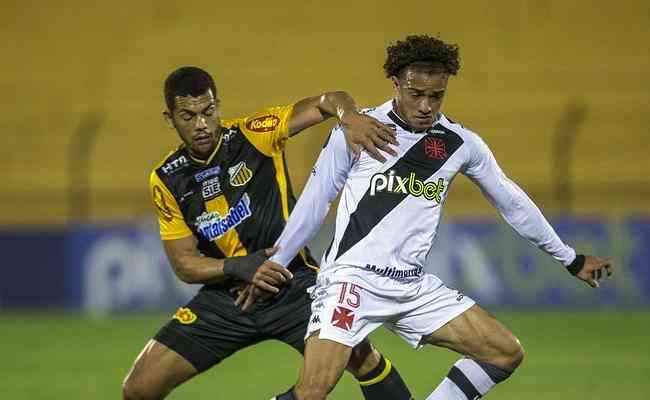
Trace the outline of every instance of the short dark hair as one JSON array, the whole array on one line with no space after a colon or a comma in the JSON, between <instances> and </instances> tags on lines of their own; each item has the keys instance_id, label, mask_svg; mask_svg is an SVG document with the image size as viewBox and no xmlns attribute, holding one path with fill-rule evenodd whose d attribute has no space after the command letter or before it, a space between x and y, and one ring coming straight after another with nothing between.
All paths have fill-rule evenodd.
<instances>
[{"instance_id":1,"label":"short dark hair","mask_svg":"<svg viewBox=\"0 0 650 400\"><path fill-rule=\"evenodd\" d=\"M383 67L387 77L397 76L409 66L426 67L433 71L434 70L447 73L455 76L460 67L459 48L457 44L447 44L437 37L433 37L426 35L409 35L405 40L396 42L387 47L387 58Z\"/></svg>"},{"instance_id":2,"label":"short dark hair","mask_svg":"<svg viewBox=\"0 0 650 400\"><path fill-rule=\"evenodd\" d=\"M185 66L177 69L170 74L165 81L164 86L164 94L165 100L168 110L173 111L175 104L175 98L178 96L184 97L189 95L197 97L205 93L210 89L215 97L217 93L215 84L210 74L200 68L191 66Z\"/></svg>"}]
</instances>

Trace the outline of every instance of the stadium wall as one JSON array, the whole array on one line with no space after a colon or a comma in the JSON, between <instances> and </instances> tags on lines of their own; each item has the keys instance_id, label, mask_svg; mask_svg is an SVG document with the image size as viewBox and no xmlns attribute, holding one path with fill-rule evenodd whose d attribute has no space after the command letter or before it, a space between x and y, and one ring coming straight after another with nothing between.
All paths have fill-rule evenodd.
<instances>
[{"instance_id":1,"label":"stadium wall","mask_svg":"<svg viewBox=\"0 0 650 400\"><path fill-rule=\"evenodd\" d=\"M650 272L646 267L650 252L650 218L630 218L615 220L596 218L565 218L552 221L558 233L577 248L586 252L612 256L616 267L615 277L605 281L600 290L593 290L574 279L549 257L522 240L506 225L493 219L473 218L454 220L442 226L436 243L427 261L427 270L439 276L451 287L455 287L486 305L514 307L611 307L650 307ZM23 308L67 308L95 315L145 310L165 310L170 312L190 298L199 286L182 284L173 274L160 245L156 227L150 224L78 225L65 229L42 232L22 231L0 231L0 249L5 266L0 284L0 310ZM312 243L312 248L318 256L328 244L332 226L328 224Z\"/></svg>"},{"instance_id":2,"label":"stadium wall","mask_svg":"<svg viewBox=\"0 0 650 400\"><path fill-rule=\"evenodd\" d=\"M393 94L381 70L387 44L413 33L438 34L461 47L462 69L450 84L443 110L483 136L505 169L549 212L610 215L650 212L650 159L646 155L650 114L650 60L648 56L650 1L636 0L613 2L597 0L409 1L297 1L196 1L190 6L172 0L93 2L70 0L63 5L58 2L3 1L0 22L3 60L0 77L3 113L0 122L0 169L4 181L0 188L0 224L57 224L79 220L124 221L150 213L146 179L150 170L179 139L162 121L162 83L169 72L180 65L198 64L214 74L221 96L224 117L240 116L270 105L285 104L327 90L346 89L364 106L377 105ZM287 154L296 188L301 189L329 127L320 126L291 141ZM455 215L489 214L489 208L467 182L459 182L446 212ZM558 179L563 173L571 186L569 206ZM558 165L558 152L565 151L572 161L567 170Z\"/></svg>"}]
</instances>

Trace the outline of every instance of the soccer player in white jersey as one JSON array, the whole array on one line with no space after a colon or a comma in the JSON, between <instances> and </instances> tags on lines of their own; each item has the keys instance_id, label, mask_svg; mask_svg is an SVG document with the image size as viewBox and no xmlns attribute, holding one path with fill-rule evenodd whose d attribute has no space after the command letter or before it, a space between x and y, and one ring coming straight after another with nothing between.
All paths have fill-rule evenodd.
<instances>
[{"instance_id":1,"label":"soccer player in white jersey","mask_svg":"<svg viewBox=\"0 0 650 400\"><path fill-rule=\"evenodd\" d=\"M363 152L358 158L348 149L340 126L333 129L308 182L276 245L280 249L269 261L285 266L318 230L337 194L343 191L337 212L335 234L331 245L324 255L316 286L313 292L312 315L306 336L305 359L298 384L276 399L323 400L333 388L347 365L353 347L382 324L416 348L429 344L444 347L460 353L461 357L427 399L432 400L471 400L481 398L494 386L508 378L523 360L524 351L517 338L503 325L471 299L445 286L437 276L422 272L425 259L434 239L450 184L458 173L463 173L480 187L485 196L517 233L553 257L571 273L594 288L603 271L611 275L610 261L591 256L579 255L559 238L536 206L519 187L505 176L488 147L478 135L449 119L440 111L450 75L455 75L459 68L458 47L429 36L411 36L388 47L388 56L384 68L395 88L395 98L365 113L395 128L399 144L396 157L388 155L386 162L378 162ZM253 287L246 300L244 308L260 293Z\"/></svg>"}]
</instances>

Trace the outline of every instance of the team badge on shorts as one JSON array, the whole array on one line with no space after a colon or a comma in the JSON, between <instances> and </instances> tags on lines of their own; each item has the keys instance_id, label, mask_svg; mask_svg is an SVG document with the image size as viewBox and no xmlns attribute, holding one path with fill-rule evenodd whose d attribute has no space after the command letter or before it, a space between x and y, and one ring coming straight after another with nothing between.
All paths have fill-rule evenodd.
<instances>
[{"instance_id":1,"label":"team badge on shorts","mask_svg":"<svg viewBox=\"0 0 650 400\"><path fill-rule=\"evenodd\" d=\"M182 324L190 324L196 321L197 317L189 308L180 307L176 312L172 318L177 320Z\"/></svg>"},{"instance_id":2,"label":"team badge on shorts","mask_svg":"<svg viewBox=\"0 0 650 400\"><path fill-rule=\"evenodd\" d=\"M346 308L339 306L337 306L333 313L331 321L333 325L346 331L349 331L352 327L354 319L354 315L352 311Z\"/></svg>"}]
</instances>

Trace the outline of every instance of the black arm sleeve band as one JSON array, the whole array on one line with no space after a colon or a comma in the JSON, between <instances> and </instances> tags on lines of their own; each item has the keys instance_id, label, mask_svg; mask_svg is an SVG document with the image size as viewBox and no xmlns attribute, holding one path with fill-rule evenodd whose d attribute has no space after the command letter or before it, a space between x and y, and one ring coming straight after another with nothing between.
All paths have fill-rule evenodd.
<instances>
[{"instance_id":1,"label":"black arm sleeve band","mask_svg":"<svg viewBox=\"0 0 650 400\"><path fill-rule=\"evenodd\" d=\"M571 264L566 267L569 272L573 275L575 276L576 275L581 271L584 266L585 262L585 256L581 254L577 254L575 259Z\"/></svg>"},{"instance_id":2,"label":"black arm sleeve band","mask_svg":"<svg viewBox=\"0 0 650 400\"><path fill-rule=\"evenodd\" d=\"M251 282L258 268L262 266L262 265L267 258L264 248L248 255L244 256L226 258L224 261L224 274L229 277L237 278L249 283Z\"/></svg>"}]
</instances>

